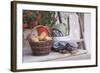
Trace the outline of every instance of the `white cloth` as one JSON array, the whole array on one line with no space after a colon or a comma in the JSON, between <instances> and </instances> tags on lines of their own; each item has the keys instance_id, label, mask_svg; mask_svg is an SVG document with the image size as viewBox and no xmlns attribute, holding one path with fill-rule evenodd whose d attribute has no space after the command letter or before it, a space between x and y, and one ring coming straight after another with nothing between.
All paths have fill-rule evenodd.
<instances>
[{"instance_id":1,"label":"white cloth","mask_svg":"<svg viewBox=\"0 0 100 73\"><path fill-rule=\"evenodd\" d=\"M54 46L58 44L60 41L63 45L64 44L69 43L71 45L75 47L79 47L78 46L77 42L73 40L69 37L54 37L54 41L53 39L54 43ZM66 42L64 43L61 42Z\"/></svg>"},{"instance_id":2,"label":"white cloth","mask_svg":"<svg viewBox=\"0 0 100 73\"><path fill-rule=\"evenodd\" d=\"M69 15L69 19L70 29L70 35L72 39L77 41L78 40L80 39L80 28L78 15L76 13L72 13Z\"/></svg>"},{"instance_id":3,"label":"white cloth","mask_svg":"<svg viewBox=\"0 0 100 73\"><path fill-rule=\"evenodd\" d=\"M66 23L68 26L68 22L67 18L69 17L69 27L70 31L69 29L69 35L64 37L54 37L54 42L66 41L70 43L72 44L70 45L78 46L76 42L78 41L76 40L80 40L80 27L78 15L75 13L67 13L61 12L61 17L65 24Z\"/></svg>"}]
</instances>

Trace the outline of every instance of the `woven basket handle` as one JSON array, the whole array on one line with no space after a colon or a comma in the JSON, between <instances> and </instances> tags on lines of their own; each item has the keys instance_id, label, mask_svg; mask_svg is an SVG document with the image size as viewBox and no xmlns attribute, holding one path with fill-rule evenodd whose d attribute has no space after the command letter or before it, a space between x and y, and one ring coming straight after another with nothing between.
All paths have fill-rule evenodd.
<instances>
[{"instance_id":1,"label":"woven basket handle","mask_svg":"<svg viewBox=\"0 0 100 73\"><path fill-rule=\"evenodd\" d=\"M41 25L39 25L33 28L31 34L32 32L37 30L37 28L42 27L46 28L48 31L50 37L51 35L51 31L50 27Z\"/></svg>"}]
</instances>

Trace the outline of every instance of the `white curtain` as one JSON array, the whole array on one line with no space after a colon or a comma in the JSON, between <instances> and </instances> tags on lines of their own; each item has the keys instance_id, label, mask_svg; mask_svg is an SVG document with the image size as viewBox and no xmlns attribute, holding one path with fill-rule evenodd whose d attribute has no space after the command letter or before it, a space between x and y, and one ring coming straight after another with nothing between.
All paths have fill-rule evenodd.
<instances>
[{"instance_id":1,"label":"white curtain","mask_svg":"<svg viewBox=\"0 0 100 73\"><path fill-rule=\"evenodd\" d=\"M70 15L69 13L69 18L70 30L70 35L72 39L77 41L78 40L80 39L80 27L78 15L75 13L71 13Z\"/></svg>"}]
</instances>

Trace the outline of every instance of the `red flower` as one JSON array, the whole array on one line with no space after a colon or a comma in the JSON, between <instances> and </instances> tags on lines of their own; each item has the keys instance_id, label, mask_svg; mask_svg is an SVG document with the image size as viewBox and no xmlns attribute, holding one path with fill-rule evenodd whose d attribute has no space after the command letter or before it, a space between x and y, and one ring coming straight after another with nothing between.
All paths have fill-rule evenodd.
<instances>
[{"instance_id":1,"label":"red flower","mask_svg":"<svg viewBox=\"0 0 100 73\"><path fill-rule=\"evenodd\" d=\"M27 29L28 28L28 24L26 23L24 24L23 25L23 29Z\"/></svg>"}]
</instances>

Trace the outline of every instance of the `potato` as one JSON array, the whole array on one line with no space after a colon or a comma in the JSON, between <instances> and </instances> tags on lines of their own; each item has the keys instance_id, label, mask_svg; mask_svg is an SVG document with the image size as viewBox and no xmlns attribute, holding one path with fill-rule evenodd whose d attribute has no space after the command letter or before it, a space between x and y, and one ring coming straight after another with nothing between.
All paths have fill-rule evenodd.
<instances>
[{"instance_id":1,"label":"potato","mask_svg":"<svg viewBox=\"0 0 100 73\"><path fill-rule=\"evenodd\" d=\"M52 40L52 38L48 36L47 37L46 35L45 40Z\"/></svg>"},{"instance_id":2,"label":"potato","mask_svg":"<svg viewBox=\"0 0 100 73\"><path fill-rule=\"evenodd\" d=\"M47 35L45 32L42 32L39 37L40 42L41 41L44 40Z\"/></svg>"},{"instance_id":3,"label":"potato","mask_svg":"<svg viewBox=\"0 0 100 73\"><path fill-rule=\"evenodd\" d=\"M32 41L37 42L39 42L39 40L37 36L33 36L32 39Z\"/></svg>"},{"instance_id":4,"label":"potato","mask_svg":"<svg viewBox=\"0 0 100 73\"><path fill-rule=\"evenodd\" d=\"M44 40L45 37L43 36L39 36L39 40L41 41Z\"/></svg>"}]
</instances>

